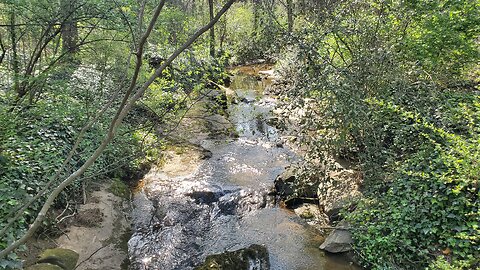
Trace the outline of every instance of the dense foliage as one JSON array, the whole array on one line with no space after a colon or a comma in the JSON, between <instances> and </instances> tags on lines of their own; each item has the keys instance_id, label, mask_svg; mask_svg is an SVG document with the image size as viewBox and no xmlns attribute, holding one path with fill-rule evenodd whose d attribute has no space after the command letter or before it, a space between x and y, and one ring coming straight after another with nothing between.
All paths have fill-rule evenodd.
<instances>
[{"instance_id":1,"label":"dense foliage","mask_svg":"<svg viewBox=\"0 0 480 270\"><path fill-rule=\"evenodd\" d=\"M480 108L477 82L471 75L479 60L478 44L480 9L478 1L370 1L366 2L342 1L326 10L323 17L310 17L297 23L306 26L294 34L279 65L288 86L285 92L287 109L303 109L297 129L301 130L301 142L308 148L306 158L311 161L305 177L323 171L324 165L329 166L330 156L338 156L351 160L363 173L363 198L352 213L346 213L347 219L352 225L357 255L366 266L376 269L473 269L480 267L479 192L478 177Z\"/></svg>"}]
</instances>

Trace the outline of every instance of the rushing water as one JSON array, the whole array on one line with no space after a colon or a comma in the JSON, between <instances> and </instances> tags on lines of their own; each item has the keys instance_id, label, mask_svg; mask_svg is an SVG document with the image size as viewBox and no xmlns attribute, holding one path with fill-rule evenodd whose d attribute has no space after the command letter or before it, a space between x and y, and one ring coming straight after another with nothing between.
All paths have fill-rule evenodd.
<instances>
[{"instance_id":1,"label":"rushing water","mask_svg":"<svg viewBox=\"0 0 480 270\"><path fill-rule=\"evenodd\" d=\"M315 230L290 211L276 207L270 194L274 179L296 158L290 150L277 146L278 135L276 129L266 124L276 100L263 95L263 90L267 82L257 80L254 76L240 73L234 77L231 87L237 93L239 102L229 108L229 119L237 130L240 138L233 140L205 139L201 145L212 152L212 156L189 174L178 176L172 176L162 171L152 171L146 176L148 180L142 190L135 195L133 219L133 235L129 242L129 252L132 269L192 269L203 261L207 255L240 249L255 244L266 245L270 257L271 269L300 270L329 269L341 270L355 269L341 258L327 256L318 248L322 239Z\"/></svg>"}]
</instances>

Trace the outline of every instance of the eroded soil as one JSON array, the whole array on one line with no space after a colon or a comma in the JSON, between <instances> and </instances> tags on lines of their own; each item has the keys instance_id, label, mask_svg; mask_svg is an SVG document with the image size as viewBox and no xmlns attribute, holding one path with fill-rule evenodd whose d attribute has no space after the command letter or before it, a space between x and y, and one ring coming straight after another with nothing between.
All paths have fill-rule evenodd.
<instances>
[{"instance_id":1,"label":"eroded soil","mask_svg":"<svg viewBox=\"0 0 480 270\"><path fill-rule=\"evenodd\" d=\"M40 253L45 249L57 247L71 249L80 254L76 270L101 269L127 269L128 264L127 253L127 242L130 236L130 224L129 217L130 207L127 199L112 194L110 189L111 183L102 183L98 189L90 194L86 204L80 206L76 214L67 221L68 225L63 230L63 234L56 238L47 237L47 234L43 234L27 243L28 250L22 254L25 266L33 264Z\"/></svg>"}]
</instances>

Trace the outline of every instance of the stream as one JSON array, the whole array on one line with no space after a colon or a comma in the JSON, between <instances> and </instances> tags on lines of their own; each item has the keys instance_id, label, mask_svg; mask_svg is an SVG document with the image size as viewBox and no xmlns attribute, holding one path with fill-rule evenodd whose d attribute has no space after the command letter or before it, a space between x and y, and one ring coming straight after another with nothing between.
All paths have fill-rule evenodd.
<instances>
[{"instance_id":1,"label":"stream","mask_svg":"<svg viewBox=\"0 0 480 270\"><path fill-rule=\"evenodd\" d=\"M183 158L171 159L172 166L185 163L173 173L165 168L153 169L146 175L141 188L134 196L133 225L133 234L129 242L130 269L193 269L204 261L208 255L246 248L253 244L264 245L268 250L271 269L284 269L313 270L319 269L338 270L357 269L341 256L326 255L318 248L323 240L319 233L291 211L277 206L271 193L275 178L290 164L297 159L292 151L278 144L279 134L275 128L267 124L276 100L263 94L265 87L269 84L269 80L261 80L250 74L239 72L234 76L230 88L236 92L238 102L228 107L228 118L239 136L235 139L207 137L199 141L201 146L211 152L211 157L195 162L189 162L190 153L183 153Z\"/></svg>"}]
</instances>

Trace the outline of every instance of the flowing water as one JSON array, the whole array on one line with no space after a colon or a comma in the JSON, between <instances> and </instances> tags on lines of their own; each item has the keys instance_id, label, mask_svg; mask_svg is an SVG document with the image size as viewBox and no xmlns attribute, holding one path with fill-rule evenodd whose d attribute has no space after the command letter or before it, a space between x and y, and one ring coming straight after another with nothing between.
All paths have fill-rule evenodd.
<instances>
[{"instance_id":1,"label":"flowing water","mask_svg":"<svg viewBox=\"0 0 480 270\"><path fill-rule=\"evenodd\" d=\"M326 255L318 248L322 240L318 233L292 212L275 206L274 197L270 195L274 180L296 157L289 149L277 146L278 136L277 130L267 124L271 111L275 104L275 100L262 94L268 80L258 80L255 76L239 73L234 77L231 87L238 95L239 104L232 104L229 109L229 118L239 134L238 139L205 139L201 143L204 148L211 151L211 157L197 165L193 165L184 173L171 174L162 169L151 171L145 178L145 185L135 196L133 218L133 234L129 242L129 253L132 269L192 269L203 262L206 256L248 247L252 244L259 244L267 247L270 258L271 269L286 269L310 270L319 269L337 270L356 269L346 262L344 258Z\"/></svg>"}]
</instances>

